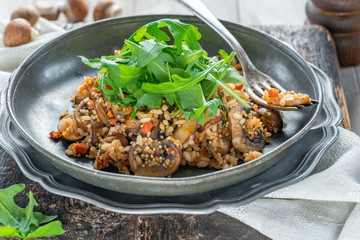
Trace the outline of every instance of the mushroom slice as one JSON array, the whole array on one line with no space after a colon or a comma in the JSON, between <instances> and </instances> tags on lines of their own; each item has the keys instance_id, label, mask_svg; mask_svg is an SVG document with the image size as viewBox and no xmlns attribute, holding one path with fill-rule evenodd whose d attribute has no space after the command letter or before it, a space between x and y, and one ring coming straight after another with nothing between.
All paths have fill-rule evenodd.
<instances>
[{"instance_id":1,"label":"mushroom slice","mask_svg":"<svg viewBox=\"0 0 360 240\"><path fill-rule=\"evenodd\" d=\"M232 139L232 145L239 151L243 153L247 153L251 151L256 151L261 152L265 145L265 141L261 132L257 134L257 137L252 140L250 140L243 128L243 124L241 124L242 117L240 112L246 108L236 101L236 103L226 104L229 127Z\"/></svg>"},{"instance_id":2,"label":"mushroom slice","mask_svg":"<svg viewBox=\"0 0 360 240\"><path fill-rule=\"evenodd\" d=\"M81 113L81 109L86 109L87 107L88 102L81 101L77 107L76 108L74 112L74 118L76 121L78 126L85 131L87 131L87 125L89 124L90 116L89 118L88 116L89 120L84 120L84 114ZM93 100L88 100L91 101Z\"/></svg>"},{"instance_id":3,"label":"mushroom slice","mask_svg":"<svg viewBox=\"0 0 360 240\"><path fill-rule=\"evenodd\" d=\"M182 156L182 147L180 141L170 137L167 138L167 139L160 141L149 138L142 138L142 144L138 144L132 147L129 154L129 160L131 169L136 175L152 177L165 177L170 175L174 173L179 167Z\"/></svg>"},{"instance_id":4,"label":"mushroom slice","mask_svg":"<svg viewBox=\"0 0 360 240\"><path fill-rule=\"evenodd\" d=\"M99 122L94 120L90 120L90 123L89 121L91 128L90 126L91 132L91 144L94 145L98 144L100 142L99 138L98 134L99 135L101 130L102 124Z\"/></svg>"},{"instance_id":5,"label":"mushroom slice","mask_svg":"<svg viewBox=\"0 0 360 240\"><path fill-rule=\"evenodd\" d=\"M175 132L174 133L174 138L179 139L182 144L186 142L191 136L194 133L198 126L198 123L196 119L190 119L184 123L181 127L177 128Z\"/></svg>"},{"instance_id":6,"label":"mushroom slice","mask_svg":"<svg viewBox=\"0 0 360 240\"><path fill-rule=\"evenodd\" d=\"M95 109L98 116L100 120L104 125L105 123L105 126L110 127L112 126L108 117L106 113L105 112L105 111L99 102L100 97L99 99L98 97L95 101Z\"/></svg>"},{"instance_id":7,"label":"mushroom slice","mask_svg":"<svg viewBox=\"0 0 360 240\"><path fill-rule=\"evenodd\" d=\"M123 135L119 133L109 136L106 137L102 140L105 142L110 143L114 140L118 139L124 147L129 145L129 143L126 137Z\"/></svg>"},{"instance_id":8,"label":"mushroom slice","mask_svg":"<svg viewBox=\"0 0 360 240\"><path fill-rule=\"evenodd\" d=\"M160 124L164 119L164 115L161 115L159 118L159 119L156 124L154 124L153 128L152 128L150 137L155 140L161 139L160 138L162 134L161 133ZM164 136L165 136L164 132L163 135Z\"/></svg>"},{"instance_id":9,"label":"mushroom slice","mask_svg":"<svg viewBox=\"0 0 360 240\"><path fill-rule=\"evenodd\" d=\"M231 142L229 138L225 136L220 138L219 137L212 139L210 144L209 145L210 149L213 153L214 154L221 153L219 154L224 155L228 153L229 153L231 146Z\"/></svg>"},{"instance_id":10,"label":"mushroom slice","mask_svg":"<svg viewBox=\"0 0 360 240\"><path fill-rule=\"evenodd\" d=\"M113 103L111 105L111 110L113 114L118 121L120 121L124 119L124 115L122 110L121 110L120 106L117 105Z\"/></svg>"},{"instance_id":11,"label":"mushroom slice","mask_svg":"<svg viewBox=\"0 0 360 240\"><path fill-rule=\"evenodd\" d=\"M200 133L201 132L205 130L211 126L218 123L218 122L222 121L223 117L223 115L221 114L218 115L211 118L207 118L205 124L199 128Z\"/></svg>"},{"instance_id":12,"label":"mushroom slice","mask_svg":"<svg viewBox=\"0 0 360 240\"><path fill-rule=\"evenodd\" d=\"M141 127L141 124L139 120L135 118L133 119L127 119L125 122L126 127L125 129L128 134L132 133L131 134L132 136L136 136L138 133Z\"/></svg>"},{"instance_id":13,"label":"mushroom slice","mask_svg":"<svg viewBox=\"0 0 360 240\"><path fill-rule=\"evenodd\" d=\"M268 131L277 133L278 132L282 130L283 124L282 118L279 112L275 110L271 110L266 108L259 108L259 109L255 111L260 115L260 118L266 127Z\"/></svg>"}]
</instances>

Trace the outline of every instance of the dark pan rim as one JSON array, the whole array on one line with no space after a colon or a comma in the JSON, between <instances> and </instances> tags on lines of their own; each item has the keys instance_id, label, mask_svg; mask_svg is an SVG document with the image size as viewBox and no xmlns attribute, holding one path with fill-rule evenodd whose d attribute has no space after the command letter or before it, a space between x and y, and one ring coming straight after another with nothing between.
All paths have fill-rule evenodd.
<instances>
[{"instance_id":1,"label":"dark pan rim","mask_svg":"<svg viewBox=\"0 0 360 240\"><path fill-rule=\"evenodd\" d=\"M142 183L149 183L167 185L171 186L175 184L179 186L188 186L190 180L195 184L202 182L205 179L215 175L230 175L237 174L241 171L245 171L258 165L263 163L279 154L291 146L308 132L313 125L321 110L323 103L323 90L320 83L313 70L301 56L281 41L267 34L257 30L234 23L222 21L230 30L234 30L247 35L262 39L284 53L299 65L306 73L313 88L317 90L316 94L319 102L316 106L316 111L303 128L290 138L275 148L270 152L253 161L230 168L196 176L177 178L157 178L129 175L125 175L96 170L85 167L61 158L47 150L28 133L25 130L17 120L13 106L13 97L12 93L16 91L17 85L24 72L30 68L33 61L47 52L47 50L56 46L56 42L65 40L95 29L121 23L122 24L132 23L145 20L152 21L163 18L179 18L186 21L201 22L197 17L182 15L144 15L142 16L135 16L123 18L117 18L108 20L104 20L75 29L64 34L50 41L38 49L24 60L17 70L13 72L12 76L10 77L6 100L7 108L12 122L26 140L36 149L41 153L63 165L77 170L80 173L101 176L103 180L117 178L123 181Z\"/></svg>"}]
</instances>

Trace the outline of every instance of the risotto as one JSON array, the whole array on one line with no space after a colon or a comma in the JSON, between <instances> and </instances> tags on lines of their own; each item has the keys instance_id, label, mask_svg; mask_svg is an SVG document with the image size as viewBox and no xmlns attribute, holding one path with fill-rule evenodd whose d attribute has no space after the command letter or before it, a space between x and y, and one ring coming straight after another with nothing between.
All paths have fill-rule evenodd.
<instances>
[{"instance_id":1,"label":"risotto","mask_svg":"<svg viewBox=\"0 0 360 240\"><path fill-rule=\"evenodd\" d=\"M84 81L76 88L73 103L73 111L66 111L61 114L58 130L50 133L51 139L64 139L71 142L65 152L68 156L94 159L94 168L100 170L111 170L123 174L130 174L155 177L169 177L180 168L185 165L200 168L227 169L253 160L261 156L264 148L272 134L281 131L283 123L280 112L257 106L252 102L243 87L246 82L241 75L241 66L236 60L233 53L228 56L222 49L219 56L210 58L197 42L201 36L195 27L176 20L166 19L147 24L126 40L123 49L115 51L114 55L91 60L81 57L83 62L91 67L101 69L96 77L84 77ZM157 31L163 27L168 27L174 39L174 45L170 45L168 38Z\"/></svg>"}]
</instances>

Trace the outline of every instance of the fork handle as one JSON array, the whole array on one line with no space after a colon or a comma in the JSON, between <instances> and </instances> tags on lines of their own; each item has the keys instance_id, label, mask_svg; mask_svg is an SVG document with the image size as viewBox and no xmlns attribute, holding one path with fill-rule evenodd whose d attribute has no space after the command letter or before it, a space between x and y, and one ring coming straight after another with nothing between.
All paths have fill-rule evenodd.
<instances>
[{"instance_id":1,"label":"fork handle","mask_svg":"<svg viewBox=\"0 0 360 240\"><path fill-rule=\"evenodd\" d=\"M201 0L176 0L184 6L199 18L206 23L224 39L231 47L235 52L239 60L242 67L245 68L244 71L245 73L249 71L246 70L250 70L255 69L251 61L245 51L240 44L236 39L224 26L209 10L202 2Z\"/></svg>"}]
</instances>

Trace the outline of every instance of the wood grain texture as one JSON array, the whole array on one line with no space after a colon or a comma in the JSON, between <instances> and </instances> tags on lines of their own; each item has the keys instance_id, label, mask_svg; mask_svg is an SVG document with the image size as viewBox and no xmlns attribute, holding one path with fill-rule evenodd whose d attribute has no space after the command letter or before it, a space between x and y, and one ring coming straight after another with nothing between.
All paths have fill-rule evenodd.
<instances>
[{"instance_id":1,"label":"wood grain texture","mask_svg":"<svg viewBox=\"0 0 360 240\"><path fill-rule=\"evenodd\" d=\"M23 183L27 184L26 191L32 190L40 206L35 210L48 215L58 215L58 219L63 222L63 227L67 232L63 235L49 239L261 239L268 239L268 238L240 221L218 212L207 215L190 215L172 214L150 215L126 215L105 210L82 201L53 194L45 190L38 184L26 178L21 172L14 161L4 150L0 149L0 188L4 188L16 183ZM289 27L277 26L272 27L257 27L257 28L291 44L303 57L325 71L334 83L337 97L344 114L343 126L349 128L347 111L341 83L339 78L338 65L332 40L327 30L318 26L295 26ZM27 201L24 194L18 199L20 205L25 206Z\"/></svg>"},{"instance_id":2,"label":"wood grain texture","mask_svg":"<svg viewBox=\"0 0 360 240\"><path fill-rule=\"evenodd\" d=\"M39 211L47 215L58 215L58 219L63 223L63 228L67 231L64 235L46 238L47 239L80 239L93 240L108 239L110 240L123 239L127 240L132 239L204 239L240 239L267 240L270 239L245 224L231 217L219 212L207 215L159 214L161 215L129 215L117 213L105 210L82 201L53 194L45 190L38 184L28 179L23 175L13 159L0 147L0 188L5 188L17 183L25 183L26 187L25 192L32 191L40 207L35 207L35 211ZM24 191L16 197L17 203L24 208L27 204L27 198Z\"/></svg>"},{"instance_id":3,"label":"wood grain texture","mask_svg":"<svg viewBox=\"0 0 360 240\"><path fill-rule=\"evenodd\" d=\"M323 25L333 33L341 33L359 31L360 29L360 12L343 12L339 10L337 11L326 11L323 9L316 7L312 1L308 1L306 5L306 12L309 19L311 23L316 24Z\"/></svg>"},{"instance_id":4,"label":"wood grain texture","mask_svg":"<svg viewBox=\"0 0 360 240\"><path fill-rule=\"evenodd\" d=\"M340 11L349 12L356 11L360 10L360 0L312 0L313 3L318 7L328 11Z\"/></svg>"},{"instance_id":5,"label":"wood grain texture","mask_svg":"<svg viewBox=\"0 0 360 240\"><path fill-rule=\"evenodd\" d=\"M328 28L335 40L336 48L340 65L343 67L356 65L360 64L360 9L360 1L358 0L333 1L313 0L308 0L306 7L306 13L310 22L313 24L318 24Z\"/></svg>"}]
</instances>

